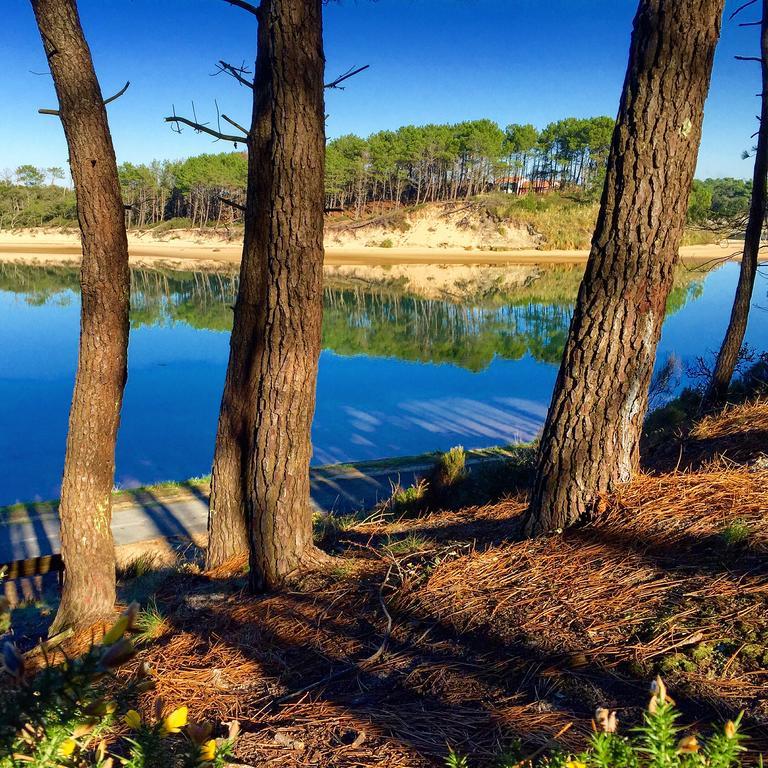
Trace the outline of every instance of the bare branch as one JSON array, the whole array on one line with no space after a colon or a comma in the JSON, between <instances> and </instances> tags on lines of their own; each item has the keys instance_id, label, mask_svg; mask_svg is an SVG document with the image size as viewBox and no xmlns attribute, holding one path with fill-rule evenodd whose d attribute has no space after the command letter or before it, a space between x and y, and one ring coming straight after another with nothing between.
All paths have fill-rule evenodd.
<instances>
[{"instance_id":1,"label":"bare branch","mask_svg":"<svg viewBox=\"0 0 768 768\"><path fill-rule=\"evenodd\" d=\"M223 0L229 4L240 8L249 12L258 17L259 15L259 8L249 3L244 0ZM751 1L755 3L755 0Z\"/></svg>"},{"instance_id":2,"label":"bare branch","mask_svg":"<svg viewBox=\"0 0 768 768\"><path fill-rule=\"evenodd\" d=\"M221 202L232 207L244 212L247 208L245 206L230 199L219 196L217 199Z\"/></svg>"},{"instance_id":3,"label":"bare branch","mask_svg":"<svg viewBox=\"0 0 768 768\"><path fill-rule=\"evenodd\" d=\"M344 212L344 209L341 207L332 207L328 208L324 208L324 213Z\"/></svg>"},{"instance_id":4,"label":"bare branch","mask_svg":"<svg viewBox=\"0 0 768 768\"><path fill-rule=\"evenodd\" d=\"M218 71L213 76L217 75L224 72L230 75L243 85L253 89L254 85L252 81L245 77L246 74L251 74L249 70L244 67L246 66L236 67L222 60L218 61Z\"/></svg>"},{"instance_id":5,"label":"bare branch","mask_svg":"<svg viewBox=\"0 0 768 768\"><path fill-rule=\"evenodd\" d=\"M131 82L127 81L123 87L116 93L103 101L104 106L116 100L126 92ZM56 109L41 108L37 110L39 114L55 116L60 116L60 111Z\"/></svg>"},{"instance_id":6,"label":"bare branch","mask_svg":"<svg viewBox=\"0 0 768 768\"><path fill-rule=\"evenodd\" d=\"M762 20L757 20L759 21L747 22L743 22L738 25L740 27L760 26L762 24Z\"/></svg>"},{"instance_id":7,"label":"bare branch","mask_svg":"<svg viewBox=\"0 0 768 768\"><path fill-rule=\"evenodd\" d=\"M126 82L122 89L121 89L113 95L103 101L104 106L116 100L125 93L130 85L130 81L126 81Z\"/></svg>"},{"instance_id":8,"label":"bare branch","mask_svg":"<svg viewBox=\"0 0 768 768\"><path fill-rule=\"evenodd\" d=\"M761 62L762 60L760 57L742 56L737 55L733 57L736 58L734 59L741 61L750 61Z\"/></svg>"},{"instance_id":9,"label":"bare branch","mask_svg":"<svg viewBox=\"0 0 768 768\"><path fill-rule=\"evenodd\" d=\"M324 86L327 89L344 89L339 85L346 80L362 72L370 67L368 64L358 68L352 68Z\"/></svg>"},{"instance_id":10,"label":"bare branch","mask_svg":"<svg viewBox=\"0 0 768 768\"><path fill-rule=\"evenodd\" d=\"M243 143L243 137L224 134L214 130L202 124L177 115L164 118L165 122L174 123L180 132L179 123L192 127L195 131L205 133L211 135L220 140L229 141L235 143Z\"/></svg>"},{"instance_id":11,"label":"bare branch","mask_svg":"<svg viewBox=\"0 0 768 768\"><path fill-rule=\"evenodd\" d=\"M249 131L242 126L237 123L226 115L222 113L220 117L229 123L236 128L242 131L246 138L249 136Z\"/></svg>"},{"instance_id":12,"label":"bare branch","mask_svg":"<svg viewBox=\"0 0 768 768\"><path fill-rule=\"evenodd\" d=\"M731 20L743 10L757 2L757 0L749 0L739 7L730 15L729 20Z\"/></svg>"}]
</instances>

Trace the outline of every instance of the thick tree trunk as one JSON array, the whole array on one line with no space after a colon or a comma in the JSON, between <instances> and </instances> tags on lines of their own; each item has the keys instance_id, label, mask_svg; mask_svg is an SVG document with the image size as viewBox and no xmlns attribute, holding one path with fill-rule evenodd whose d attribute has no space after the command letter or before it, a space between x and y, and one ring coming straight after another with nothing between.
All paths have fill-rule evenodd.
<instances>
[{"instance_id":1,"label":"thick tree trunk","mask_svg":"<svg viewBox=\"0 0 768 768\"><path fill-rule=\"evenodd\" d=\"M714 371L702 404L702 411L710 410L723 404L727 397L729 387L736 367L746 331L757 269L762 230L766 214L768 163L768 0L762 1L761 46L761 68L762 78L760 123L753 172L753 181L751 201L738 282L728 327L717 358Z\"/></svg>"},{"instance_id":2,"label":"thick tree trunk","mask_svg":"<svg viewBox=\"0 0 768 768\"><path fill-rule=\"evenodd\" d=\"M600 212L541 443L526 529L529 535L563 528L587 516L598 494L630 479L638 463L638 448L656 350L683 231L689 193L699 145L703 111L721 20L723 0L641 0L635 20L627 72L613 138Z\"/></svg>"},{"instance_id":3,"label":"thick tree trunk","mask_svg":"<svg viewBox=\"0 0 768 768\"><path fill-rule=\"evenodd\" d=\"M249 147L250 154L246 234L239 298L236 304L228 375L222 407L214 470L215 496L211 521L212 550L209 560L212 564L234 553L243 543L242 527L244 519L250 545L251 585L254 591L276 587L314 555L309 490L310 437L321 336L322 294L324 169L325 147L321 0L262 0L259 16L259 47L255 72L254 108Z\"/></svg>"},{"instance_id":4,"label":"thick tree trunk","mask_svg":"<svg viewBox=\"0 0 768 768\"><path fill-rule=\"evenodd\" d=\"M69 424L60 508L63 559L66 567L61 605L51 631L69 626L86 625L112 612L115 599L115 558L111 527L111 495L114 479L115 443L127 370L130 278L123 206L119 187L116 161L103 100L74 0L31 0L57 93L61 120L69 148L69 160L76 193L83 254L81 273L82 302L79 358Z\"/></svg>"}]
</instances>

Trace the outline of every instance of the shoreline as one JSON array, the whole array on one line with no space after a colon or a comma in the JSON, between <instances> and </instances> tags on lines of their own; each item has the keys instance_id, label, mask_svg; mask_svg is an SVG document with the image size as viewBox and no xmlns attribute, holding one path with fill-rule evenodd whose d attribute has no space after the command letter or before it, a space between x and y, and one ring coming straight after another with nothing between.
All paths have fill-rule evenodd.
<instances>
[{"instance_id":1,"label":"shoreline","mask_svg":"<svg viewBox=\"0 0 768 768\"><path fill-rule=\"evenodd\" d=\"M491 266L553 264L585 264L589 254L588 250L544 250L536 249L484 250L479 248L398 246L392 248L328 245L325 250L325 266L387 266L430 265ZM171 239L160 239L147 234L129 233L129 255L131 266L141 268L206 271L239 268L242 246L239 241L194 237L193 233L185 232L185 236ZM78 234L29 230L18 232L0 230L0 263L44 267L77 266L82 258ZM739 259L741 250L740 244L727 241L720 244L684 246L680 249L681 258L687 260L716 260Z\"/></svg>"}]
</instances>

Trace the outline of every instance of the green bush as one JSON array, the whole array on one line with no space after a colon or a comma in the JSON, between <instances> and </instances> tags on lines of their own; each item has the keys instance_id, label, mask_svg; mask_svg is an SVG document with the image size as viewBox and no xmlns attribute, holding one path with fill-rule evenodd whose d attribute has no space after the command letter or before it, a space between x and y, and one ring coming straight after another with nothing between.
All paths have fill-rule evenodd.
<instances>
[{"instance_id":1,"label":"green bush","mask_svg":"<svg viewBox=\"0 0 768 768\"><path fill-rule=\"evenodd\" d=\"M236 731L232 730L226 740L211 739L211 725L189 723L186 705L165 714L160 703L152 720L143 719L130 705L140 694L154 687L152 670L143 663L135 674L117 676L115 672L133 658L136 652L128 636L139 614L138 604L131 604L98 644L94 644L84 655L56 664L50 663L43 646L41 651L47 663L36 673L29 669L28 661L11 642L3 646L2 663L6 679L0 682L0 768L11 768L22 764L31 768L85 768L89 767L110 768L120 765L130 768L222 768L231 752ZM130 735L124 735L124 725L130 729ZM114 729L119 723L121 730L115 734Z\"/></svg>"}]
</instances>

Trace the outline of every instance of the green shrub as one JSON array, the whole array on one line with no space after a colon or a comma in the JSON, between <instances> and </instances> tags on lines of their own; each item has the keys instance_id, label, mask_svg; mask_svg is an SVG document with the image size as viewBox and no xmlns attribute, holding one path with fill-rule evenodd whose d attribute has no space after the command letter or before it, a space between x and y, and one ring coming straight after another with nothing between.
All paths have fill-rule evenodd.
<instances>
[{"instance_id":1,"label":"green shrub","mask_svg":"<svg viewBox=\"0 0 768 768\"><path fill-rule=\"evenodd\" d=\"M556 751L544 752L537 750L531 758L514 757L500 761L500 768L517 768L524 765L552 768L738 768L741 764L740 756L745 750L745 737L740 731L741 715L705 738L689 732L678 725L679 713L668 696L663 682L658 676L653 685L650 702L641 724L627 736L619 734L616 713L603 708L596 710L594 721L595 731L586 750L575 755ZM470 761L450 750L445 762L447 768L469 768Z\"/></svg>"},{"instance_id":2,"label":"green shrub","mask_svg":"<svg viewBox=\"0 0 768 768\"><path fill-rule=\"evenodd\" d=\"M139 694L153 688L152 670L144 663L134 675L119 677L114 673L136 655L134 645L127 635L133 628L139 613L138 604L131 604L104 636L101 644L94 644L82 655L59 664L50 663L43 646L41 651L47 664L37 673L30 670L27 660L12 643L4 643L2 665L7 679L0 681L0 768L11 768L22 764L31 768L86 768L90 766L108 768L120 765L130 768L220 768L225 765L237 734L234 729L226 740L211 739L211 725L189 723L187 707L183 706L165 714L160 703L152 721L144 720L130 705ZM123 726L129 726L131 733L125 736ZM112 732L119 723L122 731Z\"/></svg>"},{"instance_id":3,"label":"green shrub","mask_svg":"<svg viewBox=\"0 0 768 768\"><path fill-rule=\"evenodd\" d=\"M380 248L392 248L394 247L394 243L392 239L391 238L387 238L383 240L378 243Z\"/></svg>"},{"instance_id":4,"label":"green shrub","mask_svg":"<svg viewBox=\"0 0 768 768\"><path fill-rule=\"evenodd\" d=\"M429 485L427 481L422 478L409 487L404 488L398 484L393 487L392 493L388 503L390 510L395 514L411 514L419 512L423 510L425 500L427 496Z\"/></svg>"},{"instance_id":5,"label":"green shrub","mask_svg":"<svg viewBox=\"0 0 768 768\"><path fill-rule=\"evenodd\" d=\"M452 486L465 478L467 474L466 465L466 453L463 446L456 446L439 455L433 471L433 485L442 489Z\"/></svg>"}]
</instances>

